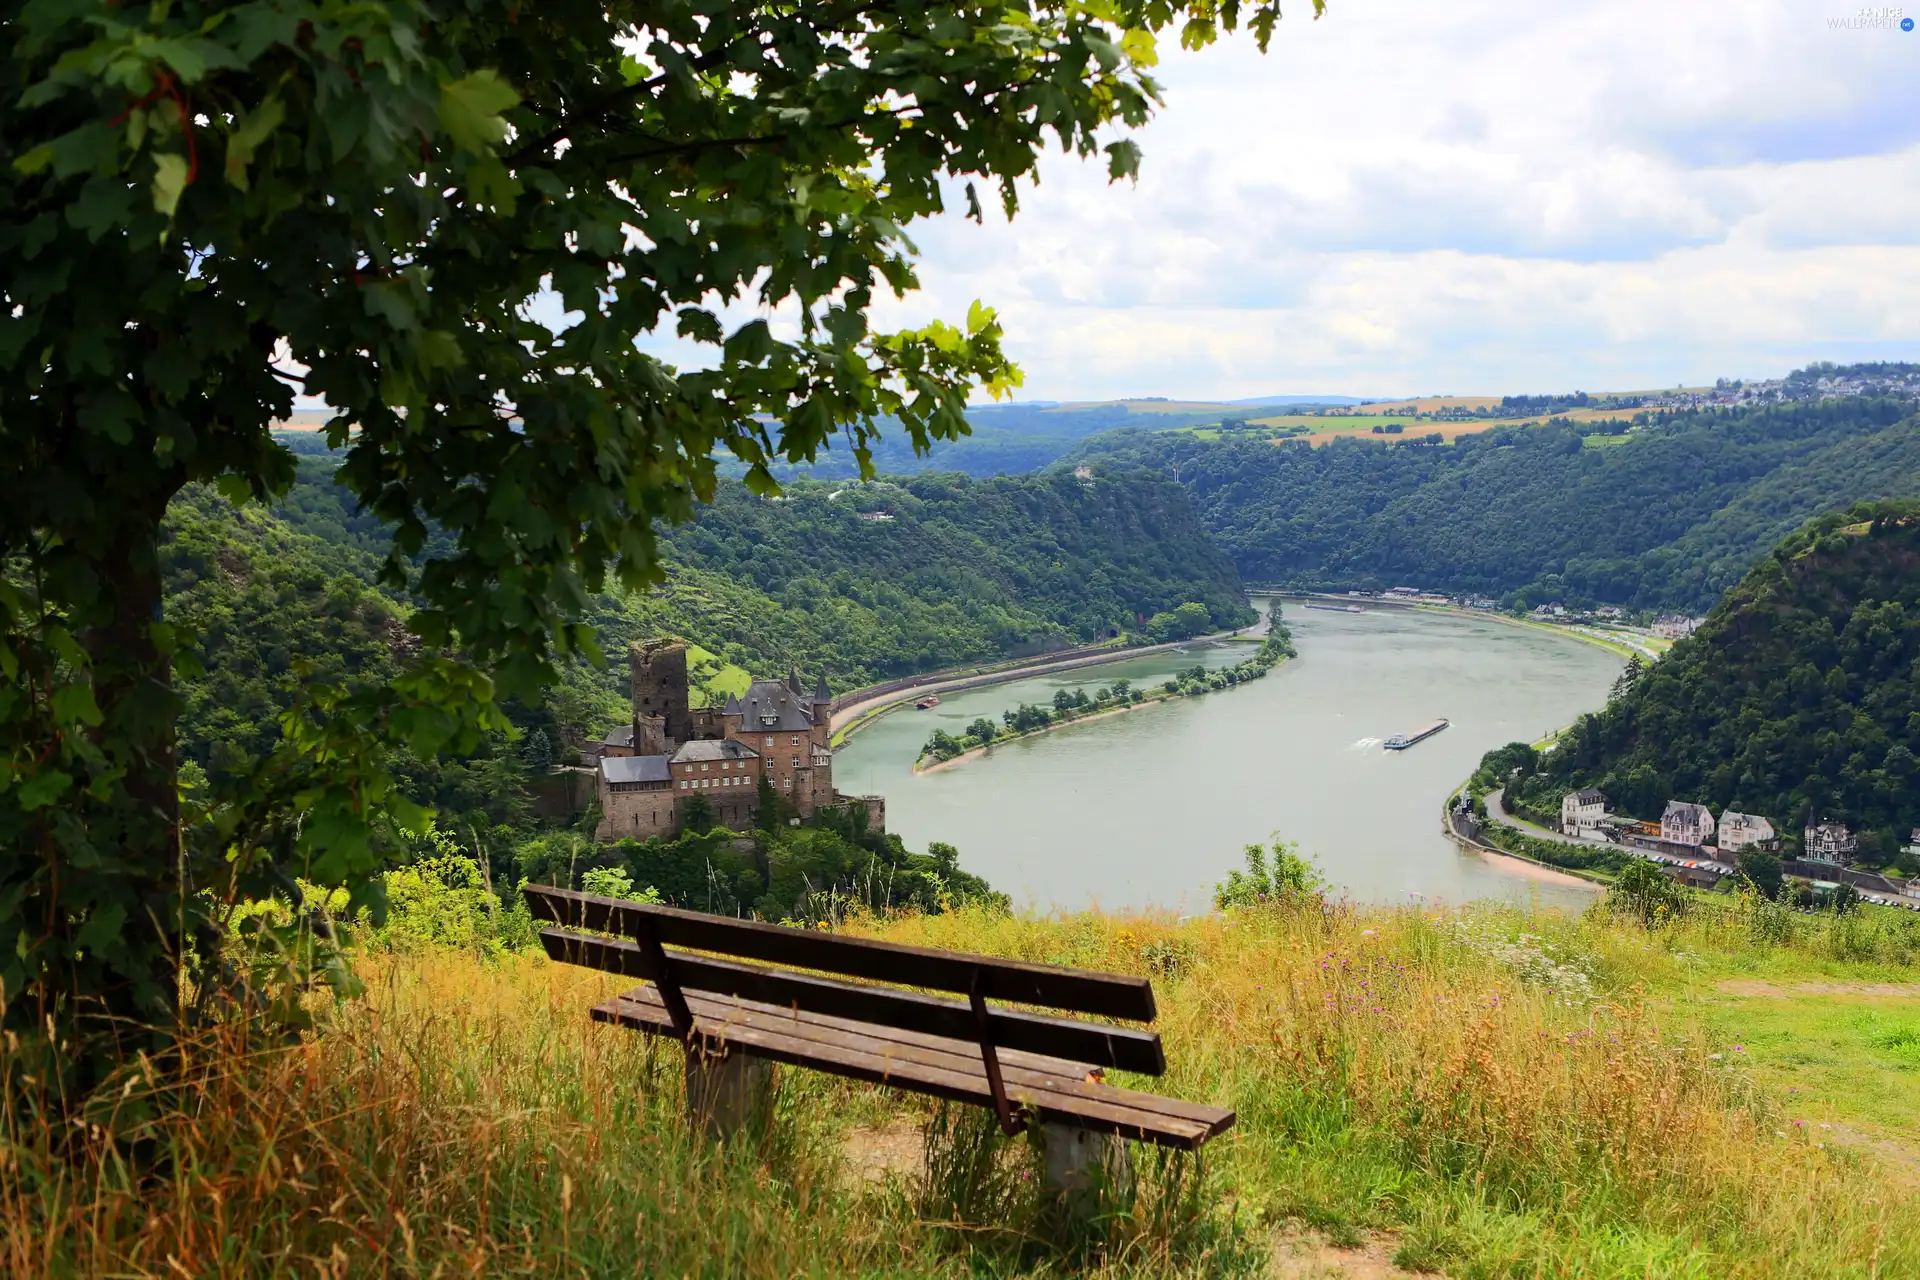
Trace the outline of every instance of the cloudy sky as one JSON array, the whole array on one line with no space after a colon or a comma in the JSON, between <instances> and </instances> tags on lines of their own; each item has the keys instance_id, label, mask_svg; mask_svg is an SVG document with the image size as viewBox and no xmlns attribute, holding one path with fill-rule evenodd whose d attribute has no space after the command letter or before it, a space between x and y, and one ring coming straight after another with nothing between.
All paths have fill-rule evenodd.
<instances>
[{"instance_id":1,"label":"cloudy sky","mask_svg":"<svg viewBox=\"0 0 1920 1280\"><path fill-rule=\"evenodd\" d=\"M1138 184L1107 185L1102 167L1053 158L1014 223L949 220L916 228L926 290L877 317L890 325L961 316L976 296L999 308L1027 380L1023 400L1150 395L1220 399L1275 393L1413 394L1632 389L1777 374L1813 359L1920 358L1920 31L1834 29L1828 21L1859 10L1821 0L1617 0L1601 5L1541 4L1534 0L1331 0L1324 19L1293 3L1264 58L1244 39L1161 62L1166 107L1138 137L1147 158Z\"/></svg>"}]
</instances>

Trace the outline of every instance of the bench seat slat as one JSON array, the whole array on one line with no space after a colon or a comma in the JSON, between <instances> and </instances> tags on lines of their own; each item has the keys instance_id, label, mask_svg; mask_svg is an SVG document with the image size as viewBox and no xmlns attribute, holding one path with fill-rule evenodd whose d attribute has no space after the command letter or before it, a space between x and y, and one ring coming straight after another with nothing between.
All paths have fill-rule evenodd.
<instances>
[{"instance_id":1,"label":"bench seat slat","mask_svg":"<svg viewBox=\"0 0 1920 1280\"><path fill-rule=\"evenodd\" d=\"M675 949L666 953L677 984L689 994L699 990L907 1030L947 1039L971 1041L978 1058L977 1023L968 1003L917 993L855 984L726 961ZM988 1014L996 1048L1039 1053L1056 1059L1157 1076L1166 1069L1158 1034L1131 1028L1099 1025L994 1008ZM551 959L638 978L657 979L645 952L634 943L580 934L569 930L543 929L541 941Z\"/></svg>"},{"instance_id":2,"label":"bench seat slat","mask_svg":"<svg viewBox=\"0 0 1920 1280\"><path fill-rule=\"evenodd\" d=\"M965 994L977 987L983 998L1137 1021L1152 1021L1156 1014L1150 981L1141 977L1072 969L806 930L591 895L549 886L527 885L521 890L535 918L553 924L636 938L642 928L651 930L662 944L908 986Z\"/></svg>"},{"instance_id":3,"label":"bench seat slat","mask_svg":"<svg viewBox=\"0 0 1920 1280\"><path fill-rule=\"evenodd\" d=\"M689 990L697 1034L742 1053L986 1107L992 1101L977 1045L927 1036ZM1033 1109L1043 1121L1073 1125L1182 1149L1194 1149L1233 1123L1233 1112L1085 1081L1082 1066L1009 1050L1001 1063L1010 1100ZM656 989L645 985L593 1008L593 1018L660 1035L673 1036L672 1023Z\"/></svg>"}]
</instances>

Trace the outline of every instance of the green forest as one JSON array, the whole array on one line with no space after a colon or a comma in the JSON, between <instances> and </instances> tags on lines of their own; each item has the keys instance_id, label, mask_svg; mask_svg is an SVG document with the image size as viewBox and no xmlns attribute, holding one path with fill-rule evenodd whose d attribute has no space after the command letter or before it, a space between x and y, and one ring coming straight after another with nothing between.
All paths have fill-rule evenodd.
<instances>
[{"instance_id":1,"label":"green forest","mask_svg":"<svg viewBox=\"0 0 1920 1280\"><path fill-rule=\"evenodd\" d=\"M1576 787L1598 786L1619 811L1652 820L1670 797L1767 816L1792 848L1810 818L1844 820L1860 834L1863 863L1919 871L1904 848L1920 814L1920 501L1866 503L1816 519L1778 544L1687 639L1654 666L1628 668L1604 711L1583 717L1545 754L1503 748L1493 772L1522 771L1508 789L1531 811L1557 813L1561 794Z\"/></svg>"},{"instance_id":2,"label":"green forest","mask_svg":"<svg viewBox=\"0 0 1920 1280\"><path fill-rule=\"evenodd\" d=\"M1444 447L1354 439L1318 446L1127 430L1092 438L1069 458L1129 463L1177 477L1193 496L1205 523L1250 583L1292 588L1379 589L1399 585L1487 595L1520 607L1556 602L1704 612L1780 538L1813 516L1857 500L1897 497L1920 490L1920 436L1910 401L1856 397L1749 409L1722 409L1649 416L1622 438L1605 425L1559 422L1469 434Z\"/></svg>"},{"instance_id":3,"label":"green forest","mask_svg":"<svg viewBox=\"0 0 1920 1280\"><path fill-rule=\"evenodd\" d=\"M705 903L722 879L728 887L716 909L803 916L819 906L795 885L880 901L928 906L989 891L956 867L951 849L912 854L889 834L772 827L734 844L697 829L681 840L598 850L575 832L538 821L533 780L628 713L624 652L630 640L663 633L686 635L709 654L694 674L822 672L840 689L965 661L1001 658L1136 634L1143 640L1253 622L1231 562L1210 543L1183 488L1167 479L1115 467L1087 480L1064 474L982 482L950 473L858 486L794 480L780 500L766 501L727 481L696 524L662 530L668 580L648 593L597 596L590 618L609 663L570 665L539 706L508 702L515 733L500 732L462 758L390 760L412 798L435 807L448 840L486 862L498 883L616 868L677 901ZM387 532L331 482L335 461L309 435L284 437L299 454L297 483L274 505L235 504L206 487L188 487L170 506L162 551L168 619L193 639L179 670L183 779L190 795L210 778L241 774L272 747L304 684L375 685L397 676L419 643L405 625L415 601L379 579Z\"/></svg>"}]
</instances>

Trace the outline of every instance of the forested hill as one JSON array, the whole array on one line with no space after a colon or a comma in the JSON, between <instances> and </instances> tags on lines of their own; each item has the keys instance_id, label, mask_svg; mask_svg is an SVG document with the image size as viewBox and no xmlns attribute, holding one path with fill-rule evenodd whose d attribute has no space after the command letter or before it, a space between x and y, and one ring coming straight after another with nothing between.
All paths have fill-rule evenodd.
<instances>
[{"instance_id":1,"label":"forested hill","mask_svg":"<svg viewBox=\"0 0 1920 1280\"><path fill-rule=\"evenodd\" d=\"M1254 621L1231 563L1208 539L1183 488L1149 474L1109 474L1087 482L1067 474L981 482L945 474L862 487L796 482L782 501L761 501L729 481L696 525L663 531L670 581L649 594L601 596L593 617L606 652L618 656L631 639L667 631L685 635L726 663L758 673L824 672L840 688L930 668L1098 640L1138 626L1140 619L1197 600L1222 628ZM409 647L406 597L373 584L385 533L373 518L351 511L329 479L334 463L324 456L305 456L294 489L272 509L233 506L206 489L190 489L173 505L164 548L169 617L186 625L209 668L203 677L182 673L184 753L199 766L214 770L268 744L297 687L296 664L345 680L389 678ZM602 668L572 668L546 708L514 712L523 722L603 729L624 714L626 672L617 660ZM422 781L428 791L466 786L459 775Z\"/></svg>"},{"instance_id":2,"label":"forested hill","mask_svg":"<svg viewBox=\"0 0 1920 1280\"><path fill-rule=\"evenodd\" d=\"M1138 464L1179 478L1194 496L1206 524L1250 583L1310 588L1377 588L1404 584L1497 597L1522 605L1560 601L1705 611L1779 538L1814 515L1858 500L1920 494L1920 423L1907 400L1851 398L1812 403L1679 414L1618 437L1591 423L1493 429L1443 446L1340 441L1319 448L1133 431L1094 437L1071 457Z\"/></svg>"},{"instance_id":3,"label":"forested hill","mask_svg":"<svg viewBox=\"0 0 1920 1280\"><path fill-rule=\"evenodd\" d=\"M797 481L780 501L760 501L738 484L725 484L695 524L665 531L665 556L684 570L721 575L811 619L805 636L767 635L765 650L813 666L825 661L839 680L905 673L983 657L1101 639L1137 629L1142 619L1192 600L1204 604L1218 626L1242 625L1254 619L1231 561L1210 539L1184 489L1161 476L1123 471L1086 479L1063 473L982 480L944 473L855 485Z\"/></svg>"},{"instance_id":4,"label":"forested hill","mask_svg":"<svg viewBox=\"0 0 1920 1280\"><path fill-rule=\"evenodd\" d=\"M1636 678L1629 679L1603 712L1582 718L1541 761L1539 774L1523 786L1530 804L1558 809L1558 794L1576 786L1598 786L1625 812L1656 819L1668 797L1761 814L1793 842L1810 816L1843 820L1863 832L1862 855L1871 864L1900 865L1900 850L1920 816L1920 501L1870 504L1823 517L1781 542L1727 597L1697 632Z\"/></svg>"}]
</instances>

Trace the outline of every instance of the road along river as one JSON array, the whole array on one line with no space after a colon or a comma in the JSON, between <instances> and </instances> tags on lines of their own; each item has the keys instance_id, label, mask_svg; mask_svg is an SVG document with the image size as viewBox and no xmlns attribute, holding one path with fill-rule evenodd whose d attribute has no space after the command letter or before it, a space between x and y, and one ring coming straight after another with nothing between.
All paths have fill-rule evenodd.
<instances>
[{"instance_id":1,"label":"road along river","mask_svg":"<svg viewBox=\"0 0 1920 1280\"><path fill-rule=\"evenodd\" d=\"M918 849L937 839L958 846L963 864L1029 908L1154 907L1193 913L1209 909L1211 886L1241 862L1242 845L1274 835L1296 842L1334 884L1358 901L1406 902L1411 894L1450 902L1493 897L1579 905L1591 899L1592 889L1525 873L1524 864L1460 852L1440 831L1440 806L1486 750L1514 739L1534 740L1603 704L1621 660L1604 650L1564 636L1458 615L1383 607L1358 614L1312 610L1287 601L1282 612L1301 655L1257 682L1201 697L1182 699L1014 741L951 768L915 775L911 765L933 728L959 735L967 724L1022 702L1049 702L1059 687L1094 689L1119 677L1149 688L1184 666L1229 666L1254 652L1254 638L947 694L933 710L898 710L855 735L836 760L836 781L843 790L886 795L889 827ZM1385 751L1381 740L1442 716L1452 726L1404 752Z\"/></svg>"}]
</instances>

